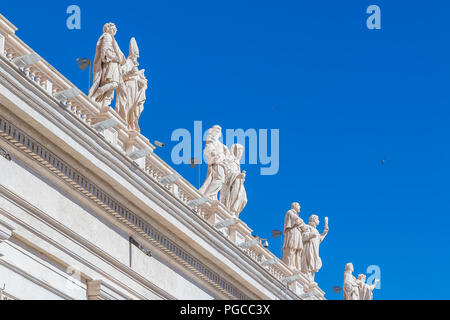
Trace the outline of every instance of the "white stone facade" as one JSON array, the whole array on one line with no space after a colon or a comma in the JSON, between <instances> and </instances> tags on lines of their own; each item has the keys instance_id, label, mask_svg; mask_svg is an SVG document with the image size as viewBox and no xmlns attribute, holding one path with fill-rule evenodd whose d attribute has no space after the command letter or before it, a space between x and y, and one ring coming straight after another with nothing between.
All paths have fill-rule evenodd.
<instances>
[{"instance_id":1,"label":"white stone facade","mask_svg":"<svg viewBox=\"0 0 450 320\"><path fill-rule=\"evenodd\" d=\"M258 242L254 243L251 229L239 219L231 220L234 216L219 202L204 202L199 191L152 152L155 148L144 136L128 129L127 124L110 108L101 108L82 93L73 96L61 94L75 87L43 59L28 66L20 65L16 59L34 52L15 35L17 29L0 14L0 147L3 151L0 157L0 299L120 299L317 299L324 300L324 292L301 274L297 275ZM114 118L116 126L98 131L98 124ZM133 160L133 154L142 150L145 156Z\"/></svg>"}]
</instances>

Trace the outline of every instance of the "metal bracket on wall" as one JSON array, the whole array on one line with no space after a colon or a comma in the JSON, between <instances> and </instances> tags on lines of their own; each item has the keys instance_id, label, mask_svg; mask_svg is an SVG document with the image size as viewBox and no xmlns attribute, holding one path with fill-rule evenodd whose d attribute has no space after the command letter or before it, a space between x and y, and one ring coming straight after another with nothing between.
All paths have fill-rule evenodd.
<instances>
[{"instance_id":1,"label":"metal bracket on wall","mask_svg":"<svg viewBox=\"0 0 450 320\"><path fill-rule=\"evenodd\" d=\"M145 254L150 257L152 256L152 255L151 251L143 246L134 239L131 236L129 240L131 244L135 246Z\"/></svg>"}]
</instances>

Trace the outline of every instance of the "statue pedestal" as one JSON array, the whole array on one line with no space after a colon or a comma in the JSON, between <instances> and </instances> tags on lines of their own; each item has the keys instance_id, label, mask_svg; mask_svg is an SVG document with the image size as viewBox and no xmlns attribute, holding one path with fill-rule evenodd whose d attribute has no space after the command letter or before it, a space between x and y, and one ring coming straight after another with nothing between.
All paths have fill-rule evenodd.
<instances>
[{"instance_id":1,"label":"statue pedestal","mask_svg":"<svg viewBox=\"0 0 450 320\"><path fill-rule=\"evenodd\" d=\"M217 200L213 201L211 201L211 206L207 215L207 220L211 225L215 226L226 221L227 219L223 215L219 214L219 210L220 202ZM224 236L229 237L229 227L225 225L224 227L218 227L217 230L219 230Z\"/></svg>"},{"instance_id":2,"label":"statue pedestal","mask_svg":"<svg viewBox=\"0 0 450 320\"><path fill-rule=\"evenodd\" d=\"M119 149L123 152L124 151L123 146L124 145L122 141L127 137L126 129L126 124L121 117L117 115L117 113L109 106L101 108L101 112L94 118L92 120L92 125L98 124L102 122L110 119L114 119L118 125L111 127L104 130L100 130L98 131L110 144Z\"/></svg>"}]
</instances>

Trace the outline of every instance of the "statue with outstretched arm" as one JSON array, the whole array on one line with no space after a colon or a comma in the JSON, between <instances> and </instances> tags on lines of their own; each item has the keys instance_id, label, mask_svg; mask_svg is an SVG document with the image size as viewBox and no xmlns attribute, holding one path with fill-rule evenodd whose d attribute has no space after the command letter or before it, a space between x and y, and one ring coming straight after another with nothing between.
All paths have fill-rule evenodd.
<instances>
[{"instance_id":1,"label":"statue with outstretched arm","mask_svg":"<svg viewBox=\"0 0 450 320\"><path fill-rule=\"evenodd\" d=\"M301 269L304 274L308 276L311 281L314 281L315 275L322 267L322 261L319 254L319 249L320 245L325 238L328 233L329 229L328 224L328 217L325 218L325 225L324 230L321 235L317 229L317 227L320 223L318 215L312 215L309 220L308 225L305 225L304 230L302 234L303 246L301 261Z\"/></svg>"},{"instance_id":2,"label":"statue with outstretched arm","mask_svg":"<svg viewBox=\"0 0 450 320\"><path fill-rule=\"evenodd\" d=\"M283 255L282 260L292 271L296 272L301 270L301 255L303 248L302 234L302 230L305 225L304 221L300 217L301 207L299 203L295 202L291 204L291 209L287 211L285 218L284 231Z\"/></svg>"},{"instance_id":3,"label":"statue with outstretched arm","mask_svg":"<svg viewBox=\"0 0 450 320\"><path fill-rule=\"evenodd\" d=\"M359 296L360 300L372 300L373 298L373 291L376 287L379 279L375 279L373 284L371 285L367 284L366 281L366 275L362 274L358 274L359 286Z\"/></svg>"},{"instance_id":4,"label":"statue with outstretched arm","mask_svg":"<svg viewBox=\"0 0 450 320\"><path fill-rule=\"evenodd\" d=\"M354 268L352 263L347 263L345 267L344 277L343 292L343 296L344 300L360 300L360 287L361 281L355 278L353 275Z\"/></svg>"}]
</instances>

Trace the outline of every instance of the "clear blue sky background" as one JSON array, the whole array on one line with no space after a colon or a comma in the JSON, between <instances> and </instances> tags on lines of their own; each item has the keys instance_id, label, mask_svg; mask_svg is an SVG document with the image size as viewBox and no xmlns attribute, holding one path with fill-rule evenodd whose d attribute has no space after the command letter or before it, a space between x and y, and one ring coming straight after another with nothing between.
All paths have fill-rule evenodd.
<instances>
[{"instance_id":1,"label":"clear blue sky background","mask_svg":"<svg viewBox=\"0 0 450 320\"><path fill-rule=\"evenodd\" d=\"M117 40L126 55L130 37L135 36L141 49L141 67L146 68L151 82L151 93L141 120L142 133L152 140L164 141L168 146L157 151L166 162L171 163L170 154L175 143L169 142L172 131L178 128L193 129L193 120L202 120L205 128L217 123L226 128L280 129L280 172L274 176L260 176L258 166L244 166L248 173L246 184L249 202L241 217L260 236L269 238L272 252L280 254L280 240L271 239L271 230L283 228L284 216L292 201L301 201L305 221L312 214L319 214L323 226L323 216L330 216L330 233L320 248L324 264L316 279L330 300L338 298L330 288L342 284L345 263L352 261L357 273L364 273L369 265L380 265L382 289L375 291L375 299L449 299L449 196L449 161L450 49L448 16L450 5L448 1L242 1L111 1L107 5L96 1L50 1L2 2L1 12L19 28L17 35L81 89L87 91L88 73L80 71L75 62L76 57L93 57L96 43L104 23L114 21L119 29ZM82 30L73 32L66 28L66 7L77 3L82 9ZM382 12L382 31L371 31L366 28L366 8L372 4L380 5ZM196 170L183 165L175 167L195 186L198 182ZM202 180L206 174L206 166L202 166Z\"/></svg>"}]
</instances>

